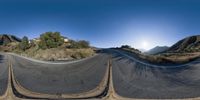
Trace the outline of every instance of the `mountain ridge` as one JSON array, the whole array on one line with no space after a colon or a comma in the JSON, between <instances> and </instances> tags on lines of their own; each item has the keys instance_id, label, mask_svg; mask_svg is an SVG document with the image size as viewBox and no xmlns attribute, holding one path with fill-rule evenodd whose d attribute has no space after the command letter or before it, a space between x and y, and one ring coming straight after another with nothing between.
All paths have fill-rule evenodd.
<instances>
[{"instance_id":1,"label":"mountain ridge","mask_svg":"<svg viewBox=\"0 0 200 100\"><path fill-rule=\"evenodd\" d=\"M145 54L152 54L152 55L164 52L165 51L170 48L167 46L157 46L145 52Z\"/></svg>"},{"instance_id":2,"label":"mountain ridge","mask_svg":"<svg viewBox=\"0 0 200 100\"><path fill-rule=\"evenodd\" d=\"M164 52L191 52L200 51L200 35L193 35L195 36L190 36L182 39L177 42L173 45L167 50Z\"/></svg>"},{"instance_id":3,"label":"mountain ridge","mask_svg":"<svg viewBox=\"0 0 200 100\"><path fill-rule=\"evenodd\" d=\"M5 34L0 34L0 45L4 45L12 42L21 42L21 39L13 35Z\"/></svg>"}]
</instances>

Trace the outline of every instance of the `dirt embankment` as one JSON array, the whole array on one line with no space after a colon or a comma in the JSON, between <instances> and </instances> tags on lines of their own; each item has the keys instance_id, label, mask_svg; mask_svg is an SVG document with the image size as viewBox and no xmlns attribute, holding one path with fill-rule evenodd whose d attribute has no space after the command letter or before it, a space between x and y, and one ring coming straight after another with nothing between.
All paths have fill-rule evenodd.
<instances>
[{"instance_id":1,"label":"dirt embankment","mask_svg":"<svg viewBox=\"0 0 200 100\"><path fill-rule=\"evenodd\" d=\"M95 54L94 50L90 48L80 49L75 49L59 48L50 48L52 49L41 50L43 49L35 50L28 50L24 52L14 52L20 55L36 59L40 60L49 61L56 61L69 60L73 60L80 59L92 56Z\"/></svg>"}]
</instances>

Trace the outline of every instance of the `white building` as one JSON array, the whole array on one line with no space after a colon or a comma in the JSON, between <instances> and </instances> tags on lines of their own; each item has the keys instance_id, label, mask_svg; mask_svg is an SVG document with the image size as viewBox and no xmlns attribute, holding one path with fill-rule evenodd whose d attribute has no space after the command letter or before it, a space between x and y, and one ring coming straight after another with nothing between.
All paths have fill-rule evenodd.
<instances>
[{"instance_id":1,"label":"white building","mask_svg":"<svg viewBox=\"0 0 200 100\"><path fill-rule=\"evenodd\" d=\"M65 38L64 41L65 43L70 41L68 40L70 39Z\"/></svg>"}]
</instances>

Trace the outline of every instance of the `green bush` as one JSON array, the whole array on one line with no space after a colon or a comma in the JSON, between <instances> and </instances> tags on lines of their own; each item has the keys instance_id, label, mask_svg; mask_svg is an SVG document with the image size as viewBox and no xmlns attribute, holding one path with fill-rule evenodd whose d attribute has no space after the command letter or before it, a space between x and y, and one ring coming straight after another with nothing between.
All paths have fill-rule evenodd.
<instances>
[{"instance_id":1,"label":"green bush","mask_svg":"<svg viewBox=\"0 0 200 100\"><path fill-rule=\"evenodd\" d=\"M22 39L22 40L19 44L20 49L24 51L29 48L29 42L28 37L24 36Z\"/></svg>"},{"instance_id":2,"label":"green bush","mask_svg":"<svg viewBox=\"0 0 200 100\"><path fill-rule=\"evenodd\" d=\"M88 41L82 40L78 41L70 40L70 45L66 48L74 48L78 49L83 48L90 48L90 43Z\"/></svg>"},{"instance_id":3,"label":"green bush","mask_svg":"<svg viewBox=\"0 0 200 100\"><path fill-rule=\"evenodd\" d=\"M131 48L131 46L127 45L123 45L119 48Z\"/></svg>"},{"instance_id":4,"label":"green bush","mask_svg":"<svg viewBox=\"0 0 200 100\"><path fill-rule=\"evenodd\" d=\"M45 32L47 33L42 33L44 34L40 35L40 38L39 47L43 49L55 48L62 45L64 43L64 39L62 37L59 32Z\"/></svg>"},{"instance_id":5,"label":"green bush","mask_svg":"<svg viewBox=\"0 0 200 100\"><path fill-rule=\"evenodd\" d=\"M83 48L89 48L90 46L90 45L89 41L81 40L77 42L79 43L79 45Z\"/></svg>"}]
</instances>

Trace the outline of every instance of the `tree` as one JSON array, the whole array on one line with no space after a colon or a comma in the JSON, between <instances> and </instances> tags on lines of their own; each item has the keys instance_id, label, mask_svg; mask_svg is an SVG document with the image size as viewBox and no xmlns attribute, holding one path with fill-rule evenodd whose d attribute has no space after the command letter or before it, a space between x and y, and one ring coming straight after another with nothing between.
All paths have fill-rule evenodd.
<instances>
[{"instance_id":1,"label":"tree","mask_svg":"<svg viewBox=\"0 0 200 100\"><path fill-rule=\"evenodd\" d=\"M62 45L64 42L64 40L60 34L60 32L45 32L47 33L42 33L44 34L40 35L40 38L39 47L43 49L51 48L55 48Z\"/></svg>"},{"instance_id":2,"label":"tree","mask_svg":"<svg viewBox=\"0 0 200 100\"><path fill-rule=\"evenodd\" d=\"M77 42L73 40L69 40L70 45L66 47L69 48L78 48L79 47Z\"/></svg>"},{"instance_id":3,"label":"tree","mask_svg":"<svg viewBox=\"0 0 200 100\"><path fill-rule=\"evenodd\" d=\"M20 50L21 48L24 52L27 48L28 50L29 44L29 42L28 37L24 36L22 39L22 40L19 45L20 46Z\"/></svg>"},{"instance_id":4,"label":"tree","mask_svg":"<svg viewBox=\"0 0 200 100\"><path fill-rule=\"evenodd\" d=\"M78 41L78 42L81 48L89 48L90 46L89 42L84 40L82 40Z\"/></svg>"},{"instance_id":5,"label":"tree","mask_svg":"<svg viewBox=\"0 0 200 100\"><path fill-rule=\"evenodd\" d=\"M70 48L74 48L78 49L83 48L89 48L90 47L90 43L88 41L82 40L77 41L71 40L70 41L70 46L67 47Z\"/></svg>"},{"instance_id":6,"label":"tree","mask_svg":"<svg viewBox=\"0 0 200 100\"><path fill-rule=\"evenodd\" d=\"M122 45L121 48L131 48L131 46L127 45Z\"/></svg>"}]
</instances>

